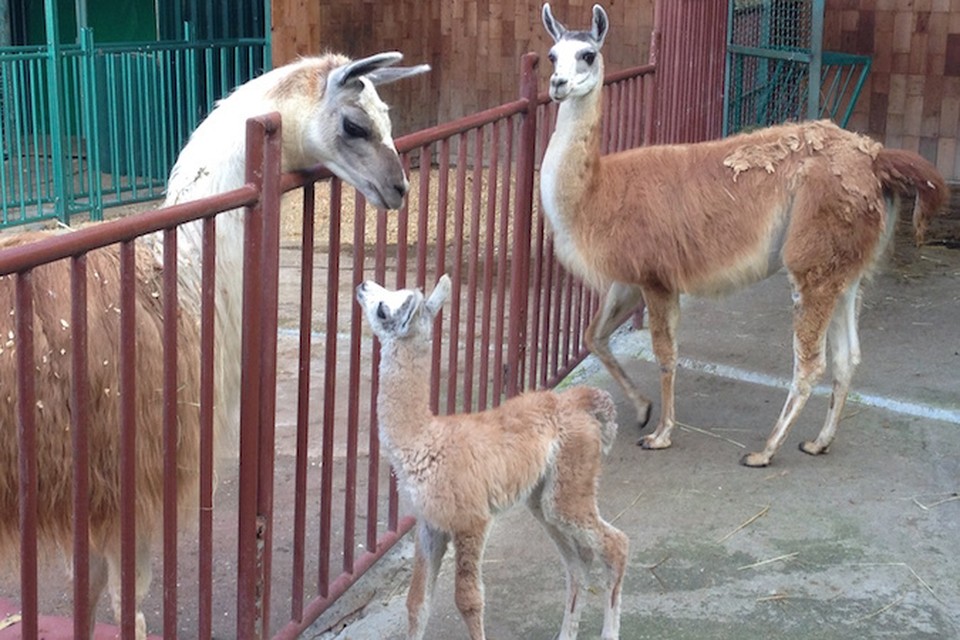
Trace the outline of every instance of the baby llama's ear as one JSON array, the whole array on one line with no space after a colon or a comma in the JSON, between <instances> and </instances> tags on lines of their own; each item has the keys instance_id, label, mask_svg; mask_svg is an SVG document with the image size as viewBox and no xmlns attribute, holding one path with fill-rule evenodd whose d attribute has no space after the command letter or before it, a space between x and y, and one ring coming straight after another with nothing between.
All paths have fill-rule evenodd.
<instances>
[{"instance_id":1,"label":"baby llama's ear","mask_svg":"<svg viewBox=\"0 0 960 640\"><path fill-rule=\"evenodd\" d=\"M431 317L435 317L439 312L449 297L451 289L451 281L449 275L442 275L437 284L426 301L425 306Z\"/></svg>"}]
</instances>

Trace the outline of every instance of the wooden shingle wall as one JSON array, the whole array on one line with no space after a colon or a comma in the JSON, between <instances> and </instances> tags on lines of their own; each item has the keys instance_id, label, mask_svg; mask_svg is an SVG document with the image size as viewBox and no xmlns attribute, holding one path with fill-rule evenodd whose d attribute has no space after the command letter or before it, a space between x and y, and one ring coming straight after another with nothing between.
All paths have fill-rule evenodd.
<instances>
[{"instance_id":1,"label":"wooden shingle wall","mask_svg":"<svg viewBox=\"0 0 960 640\"><path fill-rule=\"evenodd\" d=\"M869 134L889 146L914 150L931 160L949 180L960 180L960 15L960 0L826 0L824 49L871 55L873 59L872 71L851 119L850 127Z\"/></svg>"},{"instance_id":2,"label":"wooden shingle wall","mask_svg":"<svg viewBox=\"0 0 960 640\"><path fill-rule=\"evenodd\" d=\"M323 0L272 0L274 66L280 65L299 56L333 50L357 57L384 50L402 50L407 64L429 62L434 70L425 76L382 87L381 94L393 108L395 134L400 135L513 100L518 94L520 56L531 49L541 54L540 74L544 90L550 67L545 55L552 42L540 22L541 1L524 0ZM647 63L655 0L607 0L603 4L612 23L604 51L607 70ZM550 3L555 16L573 30L589 27L594 0L555 0Z\"/></svg>"}]
</instances>

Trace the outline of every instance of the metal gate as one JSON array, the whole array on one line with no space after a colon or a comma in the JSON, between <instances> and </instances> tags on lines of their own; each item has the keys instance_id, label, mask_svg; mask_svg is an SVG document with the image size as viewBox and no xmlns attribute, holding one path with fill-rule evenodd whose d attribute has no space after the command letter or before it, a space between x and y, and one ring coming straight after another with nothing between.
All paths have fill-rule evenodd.
<instances>
[{"instance_id":1,"label":"metal gate","mask_svg":"<svg viewBox=\"0 0 960 640\"><path fill-rule=\"evenodd\" d=\"M776 124L790 120L831 118L844 127L850 117L871 65L870 57L823 50L824 0L729 0L725 105L723 128L725 136L746 129Z\"/></svg>"}]
</instances>

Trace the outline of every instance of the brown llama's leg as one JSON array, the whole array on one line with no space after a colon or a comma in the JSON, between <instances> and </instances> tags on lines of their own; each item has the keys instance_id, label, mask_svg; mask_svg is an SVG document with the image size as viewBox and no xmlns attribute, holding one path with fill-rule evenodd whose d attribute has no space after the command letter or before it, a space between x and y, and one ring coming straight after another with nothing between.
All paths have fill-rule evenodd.
<instances>
[{"instance_id":1,"label":"brown llama's leg","mask_svg":"<svg viewBox=\"0 0 960 640\"><path fill-rule=\"evenodd\" d=\"M555 640L573 640L577 637L582 607L582 599L580 595L580 587L586 581L587 569L576 547L576 543L544 514L543 503L543 484L533 492L528 500L528 506L532 513L541 524L557 548L564 563L566 576L566 598L561 629ZM552 478L545 481L552 484Z\"/></svg>"},{"instance_id":2,"label":"brown llama's leg","mask_svg":"<svg viewBox=\"0 0 960 640\"><path fill-rule=\"evenodd\" d=\"M857 324L859 311L859 287L860 283L859 278L847 288L839 300L828 331L828 335L832 355L833 387L829 408L824 426L815 440L802 442L799 447L804 452L813 455L826 453L835 435L847 397L853 373L860 361L860 348Z\"/></svg>"},{"instance_id":3,"label":"brown llama's leg","mask_svg":"<svg viewBox=\"0 0 960 640\"><path fill-rule=\"evenodd\" d=\"M652 346L659 366L661 378L661 413L658 425L654 433L645 436L637 443L645 449L662 449L671 446L670 436L675 424L675 392L674 388L677 354L676 329L680 317L679 293L653 289L648 289L643 292L648 308Z\"/></svg>"},{"instance_id":4,"label":"brown llama's leg","mask_svg":"<svg viewBox=\"0 0 960 640\"><path fill-rule=\"evenodd\" d=\"M605 294L601 306L586 331L585 340L587 347L601 362L635 406L638 421L641 428L649 421L652 402L640 393L636 385L626 373L609 348L609 337L630 316L637 303L643 298L639 287L620 283L613 283Z\"/></svg>"},{"instance_id":5,"label":"brown llama's leg","mask_svg":"<svg viewBox=\"0 0 960 640\"><path fill-rule=\"evenodd\" d=\"M762 451L749 453L740 458L741 464L751 467L763 467L769 465L804 406L825 368L825 346L826 330L832 316L837 296L827 282L820 286L812 287L794 286L795 307L794 312L794 365L793 378L788 396L780 415Z\"/></svg>"},{"instance_id":6,"label":"brown llama's leg","mask_svg":"<svg viewBox=\"0 0 960 640\"><path fill-rule=\"evenodd\" d=\"M152 578L152 572L151 541L148 535L137 538L135 565L135 640L146 640L146 622L141 607L142 602L148 591ZM113 549L106 553L109 577L109 588L111 596L111 601L116 623L122 624L121 570L120 547L118 543Z\"/></svg>"},{"instance_id":7,"label":"brown llama's leg","mask_svg":"<svg viewBox=\"0 0 960 640\"><path fill-rule=\"evenodd\" d=\"M452 538L456 554L455 603L467 627L470 640L485 640L483 617L484 601L481 568L481 564L487 531L485 526L478 531L455 533Z\"/></svg>"},{"instance_id":8,"label":"brown llama's leg","mask_svg":"<svg viewBox=\"0 0 960 640\"><path fill-rule=\"evenodd\" d=\"M432 528L422 520L418 525L416 536L416 547L412 577L407 599L408 621L408 631L407 636L409 640L419 640L423 638L429 617L430 607L438 574L450 537L446 533Z\"/></svg>"},{"instance_id":9,"label":"brown llama's leg","mask_svg":"<svg viewBox=\"0 0 960 640\"><path fill-rule=\"evenodd\" d=\"M88 607L89 637L93 637L94 631L96 624L96 612L107 584L108 576L108 563L105 556L92 548L89 549L89 600Z\"/></svg>"}]
</instances>

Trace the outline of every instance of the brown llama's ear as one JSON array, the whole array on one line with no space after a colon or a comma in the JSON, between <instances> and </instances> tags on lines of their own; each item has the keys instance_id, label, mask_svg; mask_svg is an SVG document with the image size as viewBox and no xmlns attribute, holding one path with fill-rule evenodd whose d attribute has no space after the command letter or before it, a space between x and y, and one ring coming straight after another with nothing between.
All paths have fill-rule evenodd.
<instances>
[{"instance_id":1,"label":"brown llama's ear","mask_svg":"<svg viewBox=\"0 0 960 640\"><path fill-rule=\"evenodd\" d=\"M545 3L542 8L542 20L545 28L555 42L560 40L567 31L567 29L558 21L553 16L549 3Z\"/></svg>"},{"instance_id":2,"label":"brown llama's ear","mask_svg":"<svg viewBox=\"0 0 960 640\"><path fill-rule=\"evenodd\" d=\"M602 46L607 33L609 29L609 21L606 13L603 8L598 4L593 5L593 21L591 30L591 34L593 38L597 43L598 48Z\"/></svg>"},{"instance_id":3,"label":"brown llama's ear","mask_svg":"<svg viewBox=\"0 0 960 640\"><path fill-rule=\"evenodd\" d=\"M438 281L436 285L425 303L425 307L431 317L435 317L439 312L449 297L451 289L451 282L450 278L447 274L443 274Z\"/></svg>"}]
</instances>

